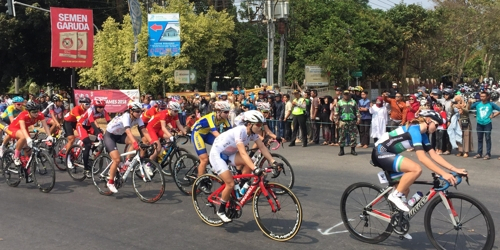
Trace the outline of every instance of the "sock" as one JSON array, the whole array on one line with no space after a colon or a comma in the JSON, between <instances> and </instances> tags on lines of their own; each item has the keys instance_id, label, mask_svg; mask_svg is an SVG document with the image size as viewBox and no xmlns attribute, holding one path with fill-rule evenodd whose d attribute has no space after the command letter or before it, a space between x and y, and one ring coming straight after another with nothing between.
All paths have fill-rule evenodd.
<instances>
[{"instance_id":1,"label":"sock","mask_svg":"<svg viewBox=\"0 0 500 250\"><path fill-rule=\"evenodd\" d=\"M20 154L20 151L17 149L15 149L14 156L14 158L19 158Z\"/></svg>"},{"instance_id":2,"label":"sock","mask_svg":"<svg viewBox=\"0 0 500 250\"><path fill-rule=\"evenodd\" d=\"M221 213L225 213L226 203L226 201L221 200L221 204L219 208L219 212Z\"/></svg>"},{"instance_id":3,"label":"sock","mask_svg":"<svg viewBox=\"0 0 500 250\"><path fill-rule=\"evenodd\" d=\"M405 194L400 192L396 190L393 192L394 196L399 197L405 196L403 195Z\"/></svg>"},{"instance_id":4,"label":"sock","mask_svg":"<svg viewBox=\"0 0 500 250\"><path fill-rule=\"evenodd\" d=\"M110 184L114 184L114 180L112 179L111 179L107 182Z\"/></svg>"}]
</instances>

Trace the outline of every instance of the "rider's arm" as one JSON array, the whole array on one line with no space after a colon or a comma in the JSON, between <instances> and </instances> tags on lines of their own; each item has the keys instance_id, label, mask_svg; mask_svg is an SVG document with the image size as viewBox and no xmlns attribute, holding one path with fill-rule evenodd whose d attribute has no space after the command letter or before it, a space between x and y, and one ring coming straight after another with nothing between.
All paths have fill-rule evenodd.
<instances>
[{"instance_id":1,"label":"rider's arm","mask_svg":"<svg viewBox=\"0 0 500 250\"><path fill-rule=\"evenodd\" d=\"M271 155L269 151L260 138L256 140L255 141L259 149L264 156L269 162L273 163L275 161Z\"/></svg>"},{"instance_id":2,"label":"rider's arm","mask_svg":"<svg viewBox=\"0 0 500 250\"><path fill-rule=\"evenodd\" d=\"M41 121L43 129L46 131L50 131L46 121L47 120L43 119Z\"/></svg>"},{"instance_id":3,"label":"rider's arm","mask_svg":"<svg viewBox=\"0 0 500 250\"><path fill-rule=\"evenodd\" d=\"M252 170L256 168L250 157L247 152L245 146L243 142L240 142L236 144L237 146L238 152L239 150L240 155L244 161L246 166L249 166ZM259 140L260 142L260 139ZM262 144L262 141L261 142Z\"/></svg>"},{"instance_id":4,"label":"rider's arm","mask_svg":"<svg viewBox=\"0 0 500 250\"><path fill-rule=\"evenodd\" d=\"M460 173L464 170L461 170L456 168L445 160L442 156L436 153L434 149L430 149L428 152L429 155L432 159L433 160L443 167L451 171Z\"/></svg>"},{"instance_id":5,"label":"rider's arm","mask_svg":"<svg viewBox=\"0 0 500 250\"><path fill-rule=\"evenodd\" d=\"M135 137L132 133L130 127L129 127L125 129L125 134L126 132L127 136L131 142L137 142L136 138Z\"/></svg>"},{"instance_id":6,"label":"rider's arm","mask_svg":"<svg viewBox=\"0 0 500 250\"><path fill-rule=\"evenodd\" d=\"M269 128L266 123L264 126L264 130L267 135L274 139L278 138L277 137Z\"/></svg>"},{"instance_id":7,"label":"rider's arm","mask_svg":"<svg viewBox=\"0 0 500 250\"><path fill-rule=\"evenodd\" d=\"M172 137L172 135L169 131L169 129L167 129L167 124L165 120L161 120L160 122L161 126L161 128L163 132L168 138Z\"/></svg>"},{"instance_id":8,"label":"rider's arm","mask_svg":"<svg viewBox=\"0 0 500 250\"><path fill-rule=\"evenodd\" d=\"M186 131L184 127L180 122L179 120L176 120L177 129L178 127L180 130L181 131L185 134L186 134Z\"/></svg>"},{"instance_id":9,"label":"rider's arm","mask_svg":"<svg viewBox=\"0 0 500 250\"><path fill-rule=\"evenodd\" d=\"M20 131L21 131L23 135L26 139L31 138L26 127L25 121L21 119L20 121L19 119L19 123ZM46 131L48 131L47 129Z\"/></svg>"},{"instance_id":10,"label":"rider's arm","mask_svg":"<svg viewBox=\"0 0 500 250\"><path fill-rule=\"evenodd\" d=\"M440 174L438 175L443 175L447 174L446 171L445 171L438 166L428 157L427 156L424 150L416 150L416 154L418 158L418 160L422 163L429 169L435 173Z\"/></svg>"}]
</instances>

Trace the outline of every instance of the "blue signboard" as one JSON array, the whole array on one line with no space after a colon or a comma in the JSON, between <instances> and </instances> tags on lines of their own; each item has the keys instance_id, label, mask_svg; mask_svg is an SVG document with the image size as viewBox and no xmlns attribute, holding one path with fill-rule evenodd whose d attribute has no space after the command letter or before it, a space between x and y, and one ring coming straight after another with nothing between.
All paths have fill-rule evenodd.
<instances>
[{"instance_id":1,"label":"blue signboard","mask_svg":"<svg viewBox=\"0 0 500 250\"><path fill-rule=\"evenodd\" d=\"M179 13L166 13L164 14L148 14L148 30L149 34L148 51L148 56L153 57L164 56L169 55L174 56L180 54L180 32Z\"/></svg>"}]
</instances>

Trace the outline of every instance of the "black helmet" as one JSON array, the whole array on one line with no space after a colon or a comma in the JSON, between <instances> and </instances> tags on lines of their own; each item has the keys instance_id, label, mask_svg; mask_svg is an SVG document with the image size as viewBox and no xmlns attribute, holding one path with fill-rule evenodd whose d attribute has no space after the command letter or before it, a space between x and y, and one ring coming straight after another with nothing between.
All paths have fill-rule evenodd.
<instances>
[{"instance_id":1,"label":"black helmet","mask_svg":"<svg viewBox=\"0 0 500 250\"><path fill-rule=\"evenodd\" d=\"M267 93L264 91L260 91L259 90L258 95L264 95Z\"/></svg>"},{"instance_id":2,"label":"black helmet","mask_svg":"<svg viewBox=\"0 0 500 250\"><path fill-rule=\"evenodd\" d=\"M431 94L435 94L439 96L443 95L442 94L442 92L438 89L433 89L431 92Z\"/></svg>"},{"instance_id":3,"label":"black helmet","mask_svg":"<svg viewBox=\"0 0 500 250\"><path fill-rule=\"evenodd\" d=\"M81 97L79 100L79 104L84 104L82 103L90 104L91 102L90 98L86 97Z\"/></svg>"},{"instance_id":4,"label":"black helmet","mask_svg":"<svg viewBox=\"0 0 500 250\"><path fill-rule=\"evenodd\" d=\"M442 125L443 123L443 119L439 113L433 110L422 110L421 112L420 110L419 116L424 117L428 117L432 119L433 121L437 122L438 125Z\"/></svg>"},{"instance_id":5,"label":"black helmet","mask_svg":"<svg viewBox=\"0 0 500 250\"><path fill-rule=\"evenodd\" d=\"M25 106L28 111L35 111L33 110L39 111L40 109L38 104L32 101L28 101L30 102L27 102Z\"/></svg>"},{"instance_id":6,"label":"black helmet","mask_svg":"<svg viewBox=\"0 0 500 250\"><path fill-rule=\"evenodd\" d=\"M446 88L443 90L443 94L451 96L450 97L450 98L453 97L453 93L454 93L452 89L450 88Z\"/></svg>"}]
</instances>

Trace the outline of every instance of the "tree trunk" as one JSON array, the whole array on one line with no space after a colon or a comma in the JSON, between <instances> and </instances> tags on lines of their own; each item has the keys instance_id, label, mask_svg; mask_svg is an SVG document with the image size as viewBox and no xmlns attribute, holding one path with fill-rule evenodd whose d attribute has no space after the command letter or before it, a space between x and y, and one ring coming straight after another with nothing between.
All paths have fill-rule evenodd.
<instances>
[{"instance_id":1,"label":"tree trunk","mask_svg":"<svg viewBox=\"0 0 500 250\"><path fill-rule=\"evenodd\" d=\"M460 79L461 75L462 77L464 66L465 68L465 64L467 60L469 51L469 49L468 47L465 51L462 62L461 63L460 67L457 73L457 78ZM457 82L459 81L455 81L453 82Z\"/></svg>"},{"instance_id":2,"label":"tree trunk","mask_svg":"<svg viewBox=\"0 0 500 250\"><path fill-rule=\"evenodd\" d=\"M491 65L493 57L494 57L494 54L492 54L489 59L487 66L486 72L487 76L489 76L490 70Z\"/></svg>"},{"instance_id":3,"label":"tree trunk","mask_svg":"<svg viewBox=\"0 0 500 250\"><path fill-rule=\"evenodd\" d=\"M402 92L407 93L409 93L408 84L406 81L407 71L408 52L409 49L407 45L404 45L403 52L402 68L401 73L402 91Z\"/></svg>"},{"instance_id":4,"label":"tree trunk","mask_svg":"<svg viewBox=\"0 0 500 250\"><path fill-rule=\"evenodd\" d=\"M211 66L209 66L208 68L207 66L206 77L206 81L205 92L209 92L210 88L210 78L211 70Z\"/></svg>"},{"instance_id":5,"label":"tree trunk","mask_svg":"<svg viewBox=\"0 0 500 250\"><path fill-rule=\"evenodd\" d=\"M118 16L118 20L123 20L123 7L124 1L117 0L115 1L116 3L116 8Z\"/></svg>"}]
</instances>

